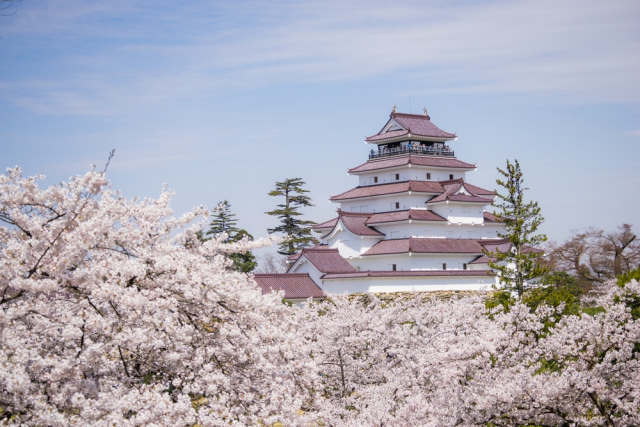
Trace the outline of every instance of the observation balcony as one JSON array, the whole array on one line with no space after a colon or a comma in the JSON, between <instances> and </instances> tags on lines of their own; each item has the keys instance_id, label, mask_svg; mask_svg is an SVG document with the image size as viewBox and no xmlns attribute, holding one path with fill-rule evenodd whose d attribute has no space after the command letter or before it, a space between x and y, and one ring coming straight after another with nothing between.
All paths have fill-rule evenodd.
<instances>
[{"instance_id":1,"label":"observation balcony","mask_svg":"<svg viewBox=\"0 0 640 427\"><path fill-rule=\"evenodd\" d=\"M454 151L447 148L427 147L413 147L410 149L405 146L376 152L372 149L369 155L369 159L384 158L412 154L431 156L438 156L455 157Z\"/></svg>"}]
</instances>

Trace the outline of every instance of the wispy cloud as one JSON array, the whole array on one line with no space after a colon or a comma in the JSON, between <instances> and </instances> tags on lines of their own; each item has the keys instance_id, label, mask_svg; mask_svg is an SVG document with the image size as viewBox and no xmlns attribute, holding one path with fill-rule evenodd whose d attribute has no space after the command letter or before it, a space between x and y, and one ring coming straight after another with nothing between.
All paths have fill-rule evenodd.
<instances>
[{"instance_id":1,"label":"wispy cloud","mask_svg":"<svg viewBox=\"0 0 640 427\"><path fill-rule=\"evenodd\" d=\"M631 136L640 137L640 129L634 129L636 130L631 130L624 133Z\"/></svg>"},{"instance_id":2,"label":"wispy cloud","mask_svg":"<svg viewBox=\"0 0 640 427\"><path fill-rule=\"evenodd\" d=\"M168 3L113 3L76 8L64 3L48 3L32 11L25 8L7 31L29 37L61 38L62 44L51 43L50 70L31 79L14 76L4 85L5 96L13 102L43 114L118 115L130 110L202 96L231 88L244 89L279 84L356 81L381 76L400 77L417 82L429 82L442 91L533 94L538 97L561 94L563 102L639 102L640 96L640 4L634 1L499 1L481 2L370 2L365 6L360 2L249 2L190 5L178 8Z\"/></svg>"}]
</instances>

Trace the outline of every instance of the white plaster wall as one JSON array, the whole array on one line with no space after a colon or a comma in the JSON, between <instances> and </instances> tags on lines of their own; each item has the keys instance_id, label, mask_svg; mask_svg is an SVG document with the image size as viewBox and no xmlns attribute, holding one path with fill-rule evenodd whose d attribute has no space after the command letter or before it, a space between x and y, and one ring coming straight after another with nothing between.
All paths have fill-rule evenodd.
<instances>
[{"instance_id":1,"label":"white plaster wall","mask_svg":"<svg viewBox=\"0 0 640 427\"><path fill-rule=\"evenodd\" d=\"M324 240L331 249L337 249L342 257L346 259L357 257L371 248L374 244L383 239L367 238L362 238L361 236L357 236L344 229L337 232L331 238Z\"/></svg>"},{"instance_id":2,"label":"white plaster wall","mask_svg":"<svg viewBox=\"0 0 640 427\"><path fill-rule=\"evenodd\" d=\"M453 179L463 178L466 182L466 172L457 170L446 170L418 167L413 166L390 170L378 171L371 172L358 175L359 179L359 186L364 186L398 182L395 178L396 173L399 175L399 181L413 180L430 181L445 181L450 179L450 174L454 174ZM379 181L376 183L374 179L377 175ZM427 180L427 173L430 173L430 178Z\"/></svg>"},{"instance_id":3,"label":"white plaster wall","mask_svg":"<svg viewBox=\"0 0 640 427\"><path fill-rule=\"evenodd\" d=\"M304 261L299 259L300 264L293 269L290 273L299 273L301 274L308 273L310 277L317 285L321 287L322 282L320 278L325 273L322 273L305 258Z\"/></svg>"},{"instance_id":4,"label":"white plaster wall","mask_svg":"<svg viewBox=\"0 0 640 427\"><path fill-rule=\"evenodd\" d=\"M424 270L442 270L444 262L447 264L447 270L463 270L463 264L467 263L467 269L471 269L469 263L476 258L478 254L413 254L410 256L407 254L399 255L377 256L369 257L365 256L361 257L356 257L346 260L352 265L361 271L388 271L392 270L392 264L396 264L396 270L401 271Z\"/></svg>"},{"instance_id":5,"label":"white plaster wall","mask_svg":"<svg viewBox=\"0 0 640 427\"><path fill-rule=\"evenodd\" d=\"M381 197L361 200L340 202L340 209L346 212L364 212L371 213L404 210L412 208L425 208L425 202L431 197L423 194L401 194L403 195ZM395 203L399 202L399 208L395 209Z\"/></svg>"},{"instance_id":6,"label":"white plaster wall","mask_svg":"<svg viewBox=\"0 0 640 427\"><path fill-rule=\"evenodd\" d=\"M323 280L323 287L329 295L333 294L375 292L381 293L386 292L412 292L456 290L478 291L485 290L490 290L491 286L495 281L492 277L420 277L416 278L368 278L345 280Z\"/></svg>"},{"instance_id":7,"label":"white plaster wall","mask_svg":"<svg viewBox=\"0 0 640 427\"><path fill-rule=\"evenodd\" d=\"M463 224L480 224L484 223L483 212L485 205L470 205L472 204L465 205L453 203L449 203L431 206L431 210L435 213L448 219L449 222L456 224L462 223Z\"/></svg>"},{"instance_id":8,"label":"white plaster wall","mask_svg":"<svg viewBox=\"0 0 640 427\"><path fill-rule=\"evenodd\" d=\"M420 237L429 238L448 238L465 239L470 238L474 239L491 238L496 238L496 230L502 230L502 226L489 226L480 224L474 225L463 223L462 225L454 224L449 224L445 222L414 222L410 223L407 222L403 223L376 225L375 228L380 232L385 234L387 239L398 238Z\"/></svg>"}]
</instances>

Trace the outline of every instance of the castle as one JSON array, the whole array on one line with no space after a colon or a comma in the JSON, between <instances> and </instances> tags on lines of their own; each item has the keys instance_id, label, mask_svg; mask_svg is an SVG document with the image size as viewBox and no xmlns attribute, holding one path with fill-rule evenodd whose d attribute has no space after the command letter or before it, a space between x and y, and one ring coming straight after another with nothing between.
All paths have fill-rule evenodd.
<instances>
[{"instance_id":1,"label":"castle","mask_svg":"<svg viewBox=\"0 0 640 427\"><path fill-rule=\"evenodd\" d=\"M442 130L433 123L425 108L423 115L399 113L394 108L389 119L379 132L364 141L372 146L367 162L348 170L349 175L358 176L358 186L330 198L331 202L338 204L337 217L314 226L314 230L322 232L320 245L302 251L287 258L290 266L287 273L256 275L256 280L263 289L284 289L293 300L309 297L319 298L323 295L370 292L376 293L422 291L471 291L489 287L497 282L485 253L508 250L510 244L497 236L505 227L487 208L494 202L495 192L467 183L466 174L476 170L476 165L459 160L448 144L457 139L456 135Z\"/></svg>"}]
</instances>

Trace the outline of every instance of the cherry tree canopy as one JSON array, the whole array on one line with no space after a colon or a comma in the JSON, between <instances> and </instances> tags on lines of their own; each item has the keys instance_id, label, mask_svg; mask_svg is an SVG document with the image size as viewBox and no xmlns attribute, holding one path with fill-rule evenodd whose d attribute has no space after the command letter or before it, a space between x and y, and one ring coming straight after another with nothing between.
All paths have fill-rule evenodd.
<instances>
[{"instance_id":1,"label":"cherry tree canopy","mask_svg":"<svg viewBox=\"0 0 640 427\"><path fill-rule=\"evenodd\" d=\"M128 200L110 189L103 173L93 171L47 189L38 188L39 177L24 178L17 167L0 176L0 220L8 225L0 230L0 418L18 424L41 425L255 425L261 420L266 424L293 416L312 386L304 380L313 368L299 351L294 315L277 294L263 296L248 276L233 271L224 253L245 251L268 242L222 244L219 239L200 243L196 235L204 223L188 225L204 211L198 209L175 220L169 207L171 193L165 190L157 200Z\"/></svg>"}]
</instances>

